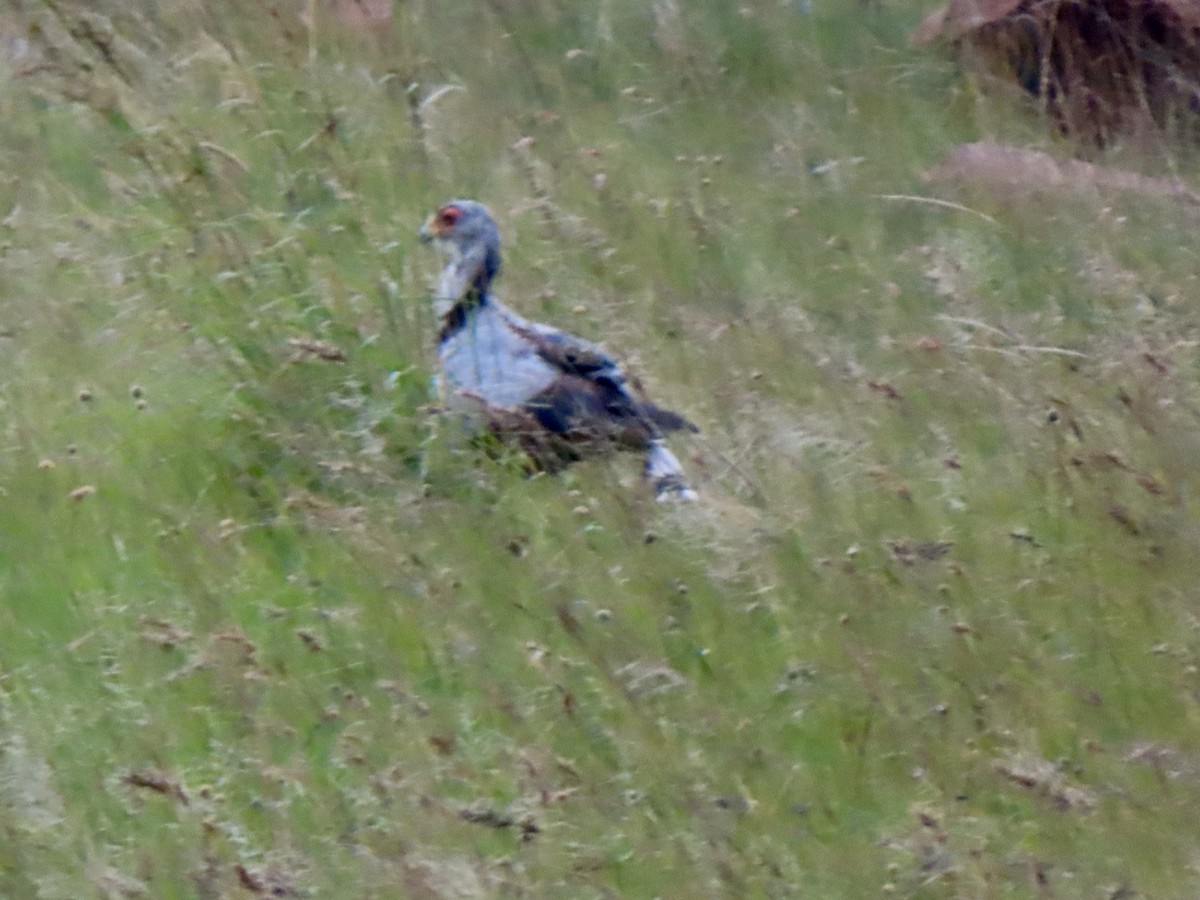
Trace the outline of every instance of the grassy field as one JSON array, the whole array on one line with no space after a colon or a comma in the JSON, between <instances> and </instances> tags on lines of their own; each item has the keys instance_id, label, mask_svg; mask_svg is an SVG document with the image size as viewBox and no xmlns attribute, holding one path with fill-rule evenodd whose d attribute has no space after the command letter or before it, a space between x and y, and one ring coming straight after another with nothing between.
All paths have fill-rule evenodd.
<instances>
[{"instance_id":1,"label":"grassy field","mask_svg":"<svg viewBox=\"0 0 1200 900\"><path fill-rule=\"evenodd\" d=\"M293 6L188 0L141 4L43 0L0 14L8 54L0 72L0 897L158 897L1193 897L1200 893L1200 519L1200 321L1195 210L1163 200L1096 193L1001 196L928 182L922 174L957 143L986 137L1066 154L1023 100L984 91L947 56L905 42L931 2L587 2L397 3L387 29L356 31L321 13L309 28ZM435 323L427 298L439 262L414 239L423 216L456 195L483 199L499 217L507 245L500 294L522 313L607 342L658 400L693 417L703 434L673 441L704 499L675 509L652 502L632 456L583 464L560 476L525 478L519 460L489 456L429 409ZM1151 171L1192 171L1187 153L1140 148L1113 159Z\"/></svg>"}]
</instances>

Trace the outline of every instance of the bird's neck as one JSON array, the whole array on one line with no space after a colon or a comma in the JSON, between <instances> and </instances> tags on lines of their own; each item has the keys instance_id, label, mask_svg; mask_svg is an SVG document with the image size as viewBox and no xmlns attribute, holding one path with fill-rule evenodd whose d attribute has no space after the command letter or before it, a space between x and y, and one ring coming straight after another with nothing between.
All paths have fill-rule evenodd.
<instances>
[{"instance_id":1,"label":"bird's neck","mask_svg":"<svg viewBox=\"0 0 1200 900\"><path fill-rule=\"evenodd\" d=\"M439 344L447 340L466 327L470 320L479 310L488 305L491 301L490 295L487 291L472 287L463 297L452 305L442 318L442 326L439 333L438 340Z\"/></svg>"}]
</instances>

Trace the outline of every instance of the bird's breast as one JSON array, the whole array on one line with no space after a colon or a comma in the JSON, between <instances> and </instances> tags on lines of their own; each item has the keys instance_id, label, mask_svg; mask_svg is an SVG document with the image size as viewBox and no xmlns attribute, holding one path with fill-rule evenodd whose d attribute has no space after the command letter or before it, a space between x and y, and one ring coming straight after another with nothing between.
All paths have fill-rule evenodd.
<instances>
[{"instance_id":1,"label":"bird's breast","mask_svg":"<svg viewBox=\"0 0 1200 900\"><path fill-rule=\"evenodd\" d=\"M439 358L449 389L475 394L489 405L510 409L518 407L550 386L560 374L542 358L530 341L513 331L499 312L485 306L470 313L462 326L443 340L439 346Z\"/></svg>"}]
</instances>

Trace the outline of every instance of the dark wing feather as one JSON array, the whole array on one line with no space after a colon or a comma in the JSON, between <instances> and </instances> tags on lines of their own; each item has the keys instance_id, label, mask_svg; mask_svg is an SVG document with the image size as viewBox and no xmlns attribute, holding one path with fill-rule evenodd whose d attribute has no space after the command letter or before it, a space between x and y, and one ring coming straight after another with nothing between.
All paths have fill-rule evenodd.
<instances>
[{"instance_id":1,"label":"dark wing feather","mask_svg":"<svg viewBox=\"0 0 1200 900\"><path fill-rule=\"evenodd\" d=\"M564 373L563 379L527 404L530 410L546 428L559 433L577 430L602 430L623 443L644 443L660 431L699 430L682 416L635 397L616 361L597 345L564 331L540 324L520 322L513 325L516 331L532 343L540 357Z\"/></svg>"},{"instance_id":2,"label":"dark wing feather","mask_svg":"<svg viewBox=\"0 0 1200 900\"><path fill-rule=\"evenodd\" d=\"M521 323L513 328L533 344L542 358L565 372L586 377L602 377L623 384L624 380L617 363L597 345L564 331L535 323Z\"/></svg>"},{"instance_id":3,"label":"dark wing feather","mask_svg":"<svg viewBox=\"0 0 1200 900\"><path fill-rule=\"evenodd\" d=\"M548 431L598 443L606 442L629 447L644 447L656 433L655 424L643 415L634 401L606 380L595 380L573 374L565 374L549 387L522 405Z\"/></svg>"},{"instance_id":4,"label":"dark wing feather","mask_svg":"<svg viewBox=\"0 0 1200 900\"><path fill-rule=\"evenodd\" d=\"M676 431L685 431L698 434L700 428L682 415L671 410L664 409L649 401L640 401L639 408L642 415L649 419L661 430L665 432Z\"/></svg>"}]
</instances>

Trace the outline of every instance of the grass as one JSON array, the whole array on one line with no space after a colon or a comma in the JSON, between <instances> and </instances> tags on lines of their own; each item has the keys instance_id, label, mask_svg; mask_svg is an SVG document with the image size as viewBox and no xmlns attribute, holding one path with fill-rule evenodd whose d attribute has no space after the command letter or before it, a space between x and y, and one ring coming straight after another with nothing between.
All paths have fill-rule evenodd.
<instances>
[{"instance_id":1,"label":"grass","mask_svg":"<svg viewBox=\"0 0 1200 900\"><path fill-rule=\"evenodd\" d=\"M912 896L1189 896L1200 888L1193 812L1200 797L1200 662L1195 615L1197 340L1190 211L1160 200L1102 195L1007 197L925 183L920 174L957 142L981 137L1048 145L1030 111L978 92L944 58L904 42L930 4L658 4L403 4L378 36L209 1L106 8L55 0L0 19L34 47L0 74L0 422L0 895L18 897ZM560 476L525 478L518 460L490 458L429 410L435 324L426 298L437 264L413 239L423 215L448 196L478 196L499 214L507 245L502 294L522 312L607 341L660 400L696 419L704 434L675 444L705 498L695 508L665 509L649 500L631 457L584 464Z\"/></svg>"}]
</instances>

